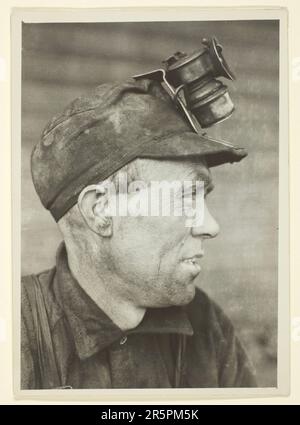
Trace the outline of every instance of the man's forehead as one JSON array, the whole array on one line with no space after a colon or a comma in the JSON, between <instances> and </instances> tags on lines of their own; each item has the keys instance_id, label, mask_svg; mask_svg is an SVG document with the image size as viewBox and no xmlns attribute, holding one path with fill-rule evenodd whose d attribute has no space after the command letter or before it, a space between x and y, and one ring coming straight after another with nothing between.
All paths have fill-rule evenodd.
<instances>
[{"instance_id":1,"label":"man's forehead","mask_svg":"<svg viewBox=\"0 0 300 425\"><path fill-rule=\"evenodd\" d=\"M195 180L204 181L206 185L212 183L212 178L210 170L207 165L204 158L198 161L178 160L150 160L146 159L140 160L141 171L147 179L164 180Z\"/></svg>"}]
</instances>

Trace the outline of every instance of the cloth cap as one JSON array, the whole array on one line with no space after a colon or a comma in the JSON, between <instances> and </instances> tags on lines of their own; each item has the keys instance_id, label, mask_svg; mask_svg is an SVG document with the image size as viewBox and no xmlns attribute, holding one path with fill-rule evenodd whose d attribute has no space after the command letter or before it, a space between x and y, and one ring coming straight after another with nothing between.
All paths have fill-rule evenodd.
<instances>
[{"instance_id":1,"label":"cloth cap","mask_svg":"<svg viewBox=\"0 0 300 425\"><path fill-rule=\"evenodd\" d=\"M217 141L193 132L186 120L177 110L174 104L158 82L146 79L138 80L131 79L123 83L101 85L88 95L74 100L60 115L53 118L43 131L41 139L32 152L31 163L32 178L36 190L44 207L50 211L57 222L77 201L79 195L83 188L90 184L95 184L107 178L122 167L136 158L178 159L199 158L205 156L209 167L219 165L223 163L239 161L248 154L245 150L226 143Z\"/></svg>"}]
</instances>

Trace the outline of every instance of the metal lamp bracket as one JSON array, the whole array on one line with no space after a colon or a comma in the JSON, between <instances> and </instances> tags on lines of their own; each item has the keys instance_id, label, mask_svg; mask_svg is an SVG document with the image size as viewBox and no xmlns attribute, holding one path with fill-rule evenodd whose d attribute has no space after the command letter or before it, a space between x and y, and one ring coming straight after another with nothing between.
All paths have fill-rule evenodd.
<instances>
[{"instance_id":1,"label":"metal lamp bracket","mask_svg":"<svg viewBox=\"0 0 300 425\"><path fill-rule=\"evenodd\" d=\"M184 86L184 85L179 86L176 91L168 81L166 77L166 73L164 69L158 69L150 72L136 75L132 77L137 80L145 78L152 79L158 81L169 96L171 97L172 101L179 106L185 115L190 125L195 132L201 135L205 135L206 138L211 140L224 146L233 147L231 143L218 139L218 140L208 136L203 130L198 122L194 116L188 108L185 102L181 96L180 98L180 93Z\"/></svg>"},{"instance_id":2,"label":"metal lamp bracket","mask_svg":"<svg viewBox=\"0 0 300 425\"><path fill-rule=\"evenodd\" d=\"M155 80L161 83L163 88L175 103L180 107L192 128L198 134L202 133L201 127L200 127L198 122L191 112L188 108L183 96L181 95L184 85L179 86L177 89L174 89L172 85L168 81L166 77L166 71L163 69L158 69L147 73L139 74L132 77L137 80L144 78L147 78Z\"/></svg>"}]
</instances>

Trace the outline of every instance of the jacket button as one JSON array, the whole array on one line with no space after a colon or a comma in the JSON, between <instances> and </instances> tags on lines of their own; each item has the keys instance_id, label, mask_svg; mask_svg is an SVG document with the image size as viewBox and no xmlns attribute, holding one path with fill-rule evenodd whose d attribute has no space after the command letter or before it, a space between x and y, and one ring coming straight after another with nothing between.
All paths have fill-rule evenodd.
<instances>
[{"instance_id":1,"label":"jacket button","mask_svg":"<svg viewBox=\"0 0 300 425\"><path fill-rule=\"evenodd\" d=\"M127 336L123 336L120 341L120 345L121 345L125 344L127 340Z\"/></svg>"}]
</instances>

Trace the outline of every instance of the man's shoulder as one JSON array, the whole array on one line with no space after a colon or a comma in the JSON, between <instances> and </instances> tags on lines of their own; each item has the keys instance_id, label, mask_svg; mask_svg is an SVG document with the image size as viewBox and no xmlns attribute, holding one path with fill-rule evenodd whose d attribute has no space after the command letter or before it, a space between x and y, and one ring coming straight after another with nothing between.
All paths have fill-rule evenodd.
<instances>
[{"instance_id":1,"label":"man's shoulder","mask_svg":"<svg viewBox=\"0 0 300 425\"><path fill-rule=\"evenodd\" d=\"M30 285L34 278L36 278L44 285L50 284L53 278L53 276L56 270L56 269L55 265L54 267L41 271L41 272L24 275L21 276L21 282L22 288L26 288L29 284Z\"/></svg>"},{"instance_id":2,"label":"man's shoulder","mask_svg":"<svg viewBox=\"0 0 300 425\"><path fill-rule=\"evenodd\" d=\"M53 292L53 282L56 271L56 267L45 270L35 274L25 275L21 277L21 308L22 320L30 330L33 325L33 318L36 302L36 284L41 292L43 301L49 318L50 326L57 320L59 308Z\"/></svg>"},{"instance_id":3,"label":"man's shoulder","mask_svg":"<svg viewBox=\"0 0 300 425\"><path fill-rule=\"evenodd\" d=\"M44 343L45 339L44 337L53 331L55 325L60 317L60 312L58 304L53 293L53 285L56 267L36 274L26 275L21 277L21 385L23 389L34 388L41 388L40 377L40 359L41 351L44 355L44 347L48 347L49 343Z\"/></svg>"},{"instance_id":4,"label":"man's shoulder","mask_svg":"<svg viewBox=\"0 0 300 425\"><path fill-rule=\"evenodd\" d=\"M46 295L50 288L52 284L56 269L54 266L53 268L42 271L38 273L34 273L21 276L21 297L22 305L30 302L34 286L37 282L42 291L42 293Z\"/></svg>"}]
</instances>

